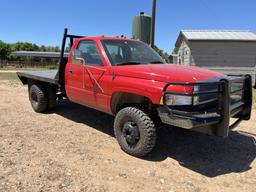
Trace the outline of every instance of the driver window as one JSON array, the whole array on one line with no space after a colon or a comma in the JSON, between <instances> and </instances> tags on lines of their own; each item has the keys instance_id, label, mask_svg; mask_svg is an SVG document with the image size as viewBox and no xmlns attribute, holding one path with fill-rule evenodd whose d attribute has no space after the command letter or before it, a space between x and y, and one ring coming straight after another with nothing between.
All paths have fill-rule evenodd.
<instances>
[{"instance_id":1,"label":"driver window","mask_svg":"<svg viewBox=\"0 0 256 192\"><path fill-rule=\"evenodd\" d=\"M82 53L82 57L84 58L86 65L101 66L103 66L103 63L97 47L95 42L93 41L81 41L78 46L78 51L79 49Z\"/></svg>"}]
</instances>

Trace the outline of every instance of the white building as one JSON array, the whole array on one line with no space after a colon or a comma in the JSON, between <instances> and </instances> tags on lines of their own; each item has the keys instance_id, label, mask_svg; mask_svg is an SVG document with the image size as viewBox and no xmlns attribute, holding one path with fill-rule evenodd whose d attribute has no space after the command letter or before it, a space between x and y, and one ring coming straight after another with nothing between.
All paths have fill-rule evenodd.
<instances>
[{"instance_id":1,"label":"white building","mask_svg":"<svg viewBox=\"0 0 256 192\"><path fill-rule=\"evenodd\" d=\"M222 72L228 74L251 74L253 78L253 82L255 86L256 62L256 36L253 32L238 30L182 30L176 42L176 46L178 49L178 55L177 64L188 65L203 67Z\"/></svg>"}]
</instances>

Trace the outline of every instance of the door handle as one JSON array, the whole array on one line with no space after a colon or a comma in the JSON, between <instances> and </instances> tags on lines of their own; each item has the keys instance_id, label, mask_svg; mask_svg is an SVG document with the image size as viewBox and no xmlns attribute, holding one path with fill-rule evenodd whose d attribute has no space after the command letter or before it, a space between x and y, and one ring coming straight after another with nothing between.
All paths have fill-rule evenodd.
<instances>
[{"instance_id":1,"label":"door handle","mask_svg":"<svg viewBox=\"0 0 256 192\"><path fill-rule=\"evenodd\" d=\"M67 71L71 74L73 74L73 70L69 70Z\"/></svg>"}]
</instances>

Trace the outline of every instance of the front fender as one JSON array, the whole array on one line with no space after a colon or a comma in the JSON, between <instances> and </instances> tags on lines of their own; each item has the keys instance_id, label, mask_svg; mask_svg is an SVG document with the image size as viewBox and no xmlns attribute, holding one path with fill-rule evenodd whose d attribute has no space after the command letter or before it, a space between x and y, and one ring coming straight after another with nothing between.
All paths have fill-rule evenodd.
<instances>
[{"instance_id":1,"label":"front fender","mask_svg":"<svg viewBox=\"0 0 256 192\"><path fill-rule=\"evenodd\" d=\"M152 80L142 79L136 79L128 77L116 77L114 85L112 88L112 96L116 93L120 92L124 92L133 94L140 95L146 97L151 100L153 104L159 104L162 94L163 87L164 87L166 83Z\"/></svg>"}]
</instances>

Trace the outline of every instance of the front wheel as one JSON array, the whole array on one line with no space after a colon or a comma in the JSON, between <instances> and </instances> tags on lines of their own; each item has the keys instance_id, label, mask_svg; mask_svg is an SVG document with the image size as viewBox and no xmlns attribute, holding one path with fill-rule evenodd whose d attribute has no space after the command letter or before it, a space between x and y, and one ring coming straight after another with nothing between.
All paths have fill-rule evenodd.
<instances>
[{"instance_id":1,"label":"front wheel","mask_svg":"<svg viewBox=\"0 0 256 192\"><path fill-rule=\"evenodd\" d=\"M136 108L132 107L128 107L119 111L115 118L114 127L115 136L121 148L127 153L133 156L140 157L144 156L150 153L155 146L156 142L156 130L153 122L147 114L140 110Z\"/></svg>"}]
</instances>

